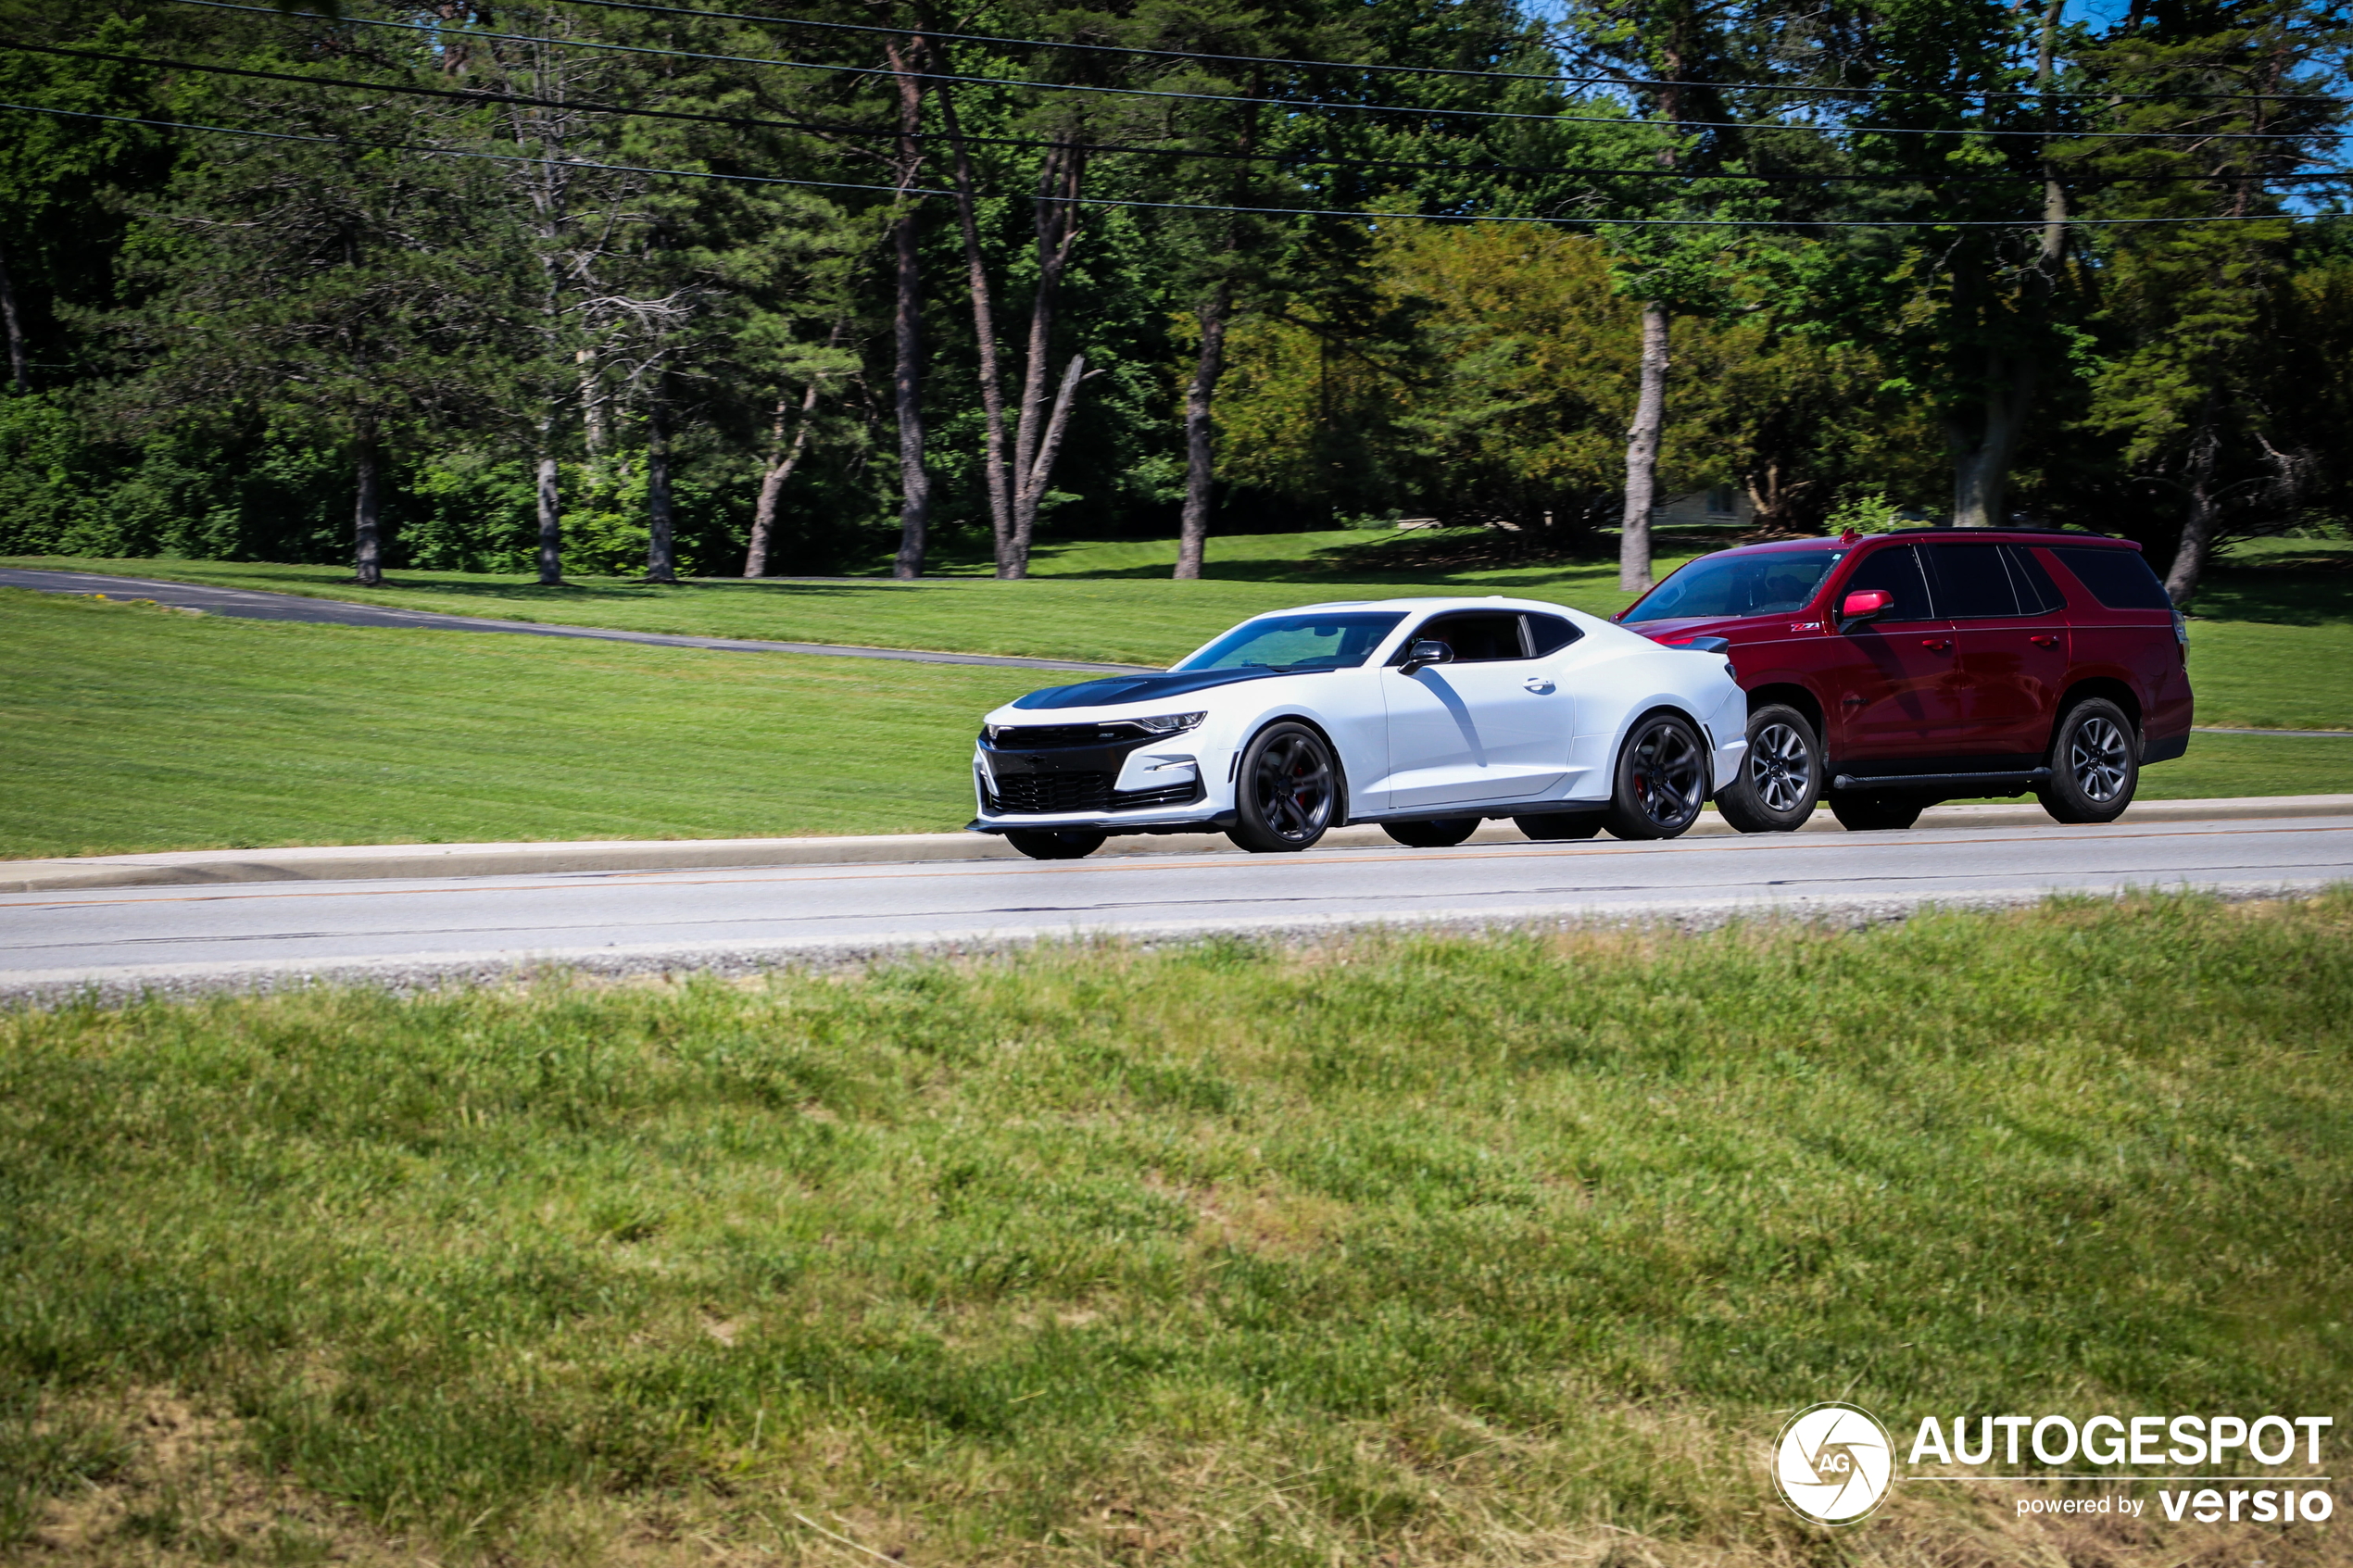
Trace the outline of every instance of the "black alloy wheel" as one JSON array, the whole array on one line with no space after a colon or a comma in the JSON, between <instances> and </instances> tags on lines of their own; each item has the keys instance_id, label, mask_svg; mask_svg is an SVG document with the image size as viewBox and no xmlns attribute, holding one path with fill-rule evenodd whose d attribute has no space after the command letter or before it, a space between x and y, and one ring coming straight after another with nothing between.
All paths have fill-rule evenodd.
<instances>
[{"instance_id":1,"label":"black alloy wheel","mask_svg":"<svg viewBox=\"0 0 2353 1568\"><path fill-rule=\"evenodd\" d=\"M2052 779L2035 792L2048 814L2059 822L2074 824L2105 823L2118 819L2131 803L2137 789L2139 749L2132 722L2118 705L2105 698L2087 698L2068 710L2057 726L2049 759Z\"/></svg>"},{"instance_id":2,"label":"black alloy wheel","mask_svg":"<svg viewBox=\"0 0 2353 1568\"><path fill-rule=\"evenodd\" d=\"M1041 860L1076 859L1089 855L1101 847L1109 835L1102 831L1027 829L1007 831L1004 835L1010 844L1026 856Z\"/></svg>"},{"instance_id":3,"label":"black alloy wheel","mask_svg":"<svg viewBox=\"0 0 2353 1568\"><path fill-rule=\"evenodd\" d=\"M1820 753L1813 726L1801 712L1783 704L1761 706L1750 717L1747 732L1748 747L1735 781L1717 797L1718 809L1729 825L1741 833L1793 832L1811 817L1822 789Z\"/></svg>"},{"instance_id":4,"label":"black alloy wheel","mask_svg":"<svg viewBox=\"0 0 2353 1568\"><path fill-rule=\"evenodd\" d=\"M1472 835L1483 819L1477 817L1382 822L1383 831L1395 842L1405 847L1420 848L1444 848L1460 845Z\"/></svg>"},{"instance_id":5,"label":"black alloy wheel","mask_svg":"<svg viewBox=\"0 0 2353 1568\"><path fill-rule=\"evenodd\" d=\"M1632 840L1655 840L1678 837L1694 823L1708 795L1709 759L1696 726L1678 713L1660 712L1638 721L1619 755L1612 800L1602 823L1617 838Z\"/></svg>"},{"instance_id":6,"label":"black alloy wheel","mask_svg":"<svg viewBox=\"0 0 2353 1568\"><path fill-rule=\"evenodd\" d=\"M1254 853L1298 852L1316 844L1335 821L1340 809L1341 778L1330 747L1316 732L1296 721L1280 721L1262 730L1247 746L1239 766L1235 824L1227 835L1239 847Z\"/></svg>"},{"instance_id":7,"label":"black alloy wheel","mask_svg":"<svg viewBox=\"0 0 2353 1568\"><path fill-rule=\"evenodd\" d=\"M1512 818L1515 824L1529 839L1540 841L1560 841L1591 839L1597 835L1603 827L1603 815L1595 810L1523 815Z\"/></svg>"},{"instance_id":8,"label":"black alloy wheel","mask_svg":"<svg viewBox=\"0 0 2353 1568\"><path fill-rule=\"evenodd\" d=\"M1900 796L1856 794L1831 794L1827 799L1833 816L1849 832L1896 831L1911 829L1925 808L1924 800Z\"/></svg>"}]
</instances>

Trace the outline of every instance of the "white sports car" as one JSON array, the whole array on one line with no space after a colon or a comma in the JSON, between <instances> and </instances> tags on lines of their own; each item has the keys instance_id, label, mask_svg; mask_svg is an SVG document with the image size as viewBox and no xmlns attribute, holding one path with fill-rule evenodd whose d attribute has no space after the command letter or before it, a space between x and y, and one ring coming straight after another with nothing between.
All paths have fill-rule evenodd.
<instances>
[{"instance_id":1,"label":"white sports car","mask_svg":"<svg viewBox=\"0 0 2353 1568\"><path fill-rule=\"evenodd\" d=\"M1088 855L1113 834L1223 830L1244 850L1302 851L1342 822L1378 822L1400 844L1436 848L1463 842L1485 818L1512 817L1531 838L1673 837L1689 828L1713 788L1731 782L1745 748L1746 704L1717 638L1677 648L1556 604L1496 597L1399 599L1324 604L1253 617L1165 671L1111 676L1033 692L987 715L973 761L979 812L971 830L1002 834L1026 854L1047 860Z\"/></svg>"}]
</instances>

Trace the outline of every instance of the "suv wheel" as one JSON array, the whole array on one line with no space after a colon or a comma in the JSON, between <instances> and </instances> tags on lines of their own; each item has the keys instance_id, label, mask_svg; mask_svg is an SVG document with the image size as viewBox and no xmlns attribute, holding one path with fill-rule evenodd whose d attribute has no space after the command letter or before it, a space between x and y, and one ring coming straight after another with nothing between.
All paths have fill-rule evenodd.
<instances>
[{"instance_id":1,"label":"suv wheel","mask_svg":"<svg viewBox=\"0 0 2353 1568\"><path fill-rule=\"evenodd\" d=\"M1921 801L1898 796L1832 794L1829 798L1831 811L1843 827L1851 832L1905 830L1912 827L1925 808Z\"/></svg>"},{"instance_id":2,"label":"suv wheel","mask_svg":"<svg viewBox=\"0 0 2353 1568\"><path fill-rule=\"evenodd\" d=\"M1299 722L1284 721L1269 725L1250 741L1239 764L1235 824L1227 835L1239 848L1257 853L1302 851L1315 845L1332 824L1339 810L1340 789L1339 769L1327 744L1313 730Z\"/></svg>"},{"instance_id":3,"label":"suv wheel","mask_svg":"<svg viewBox=\"0 0 2353 1568\"><path fill-rule=\"evenodd\" d=\"M1695 822L1708 794L1709 758L1695 726L1678 713L1655 713L1637 722L1619 756L1611 802L1602 822L1615 837L1631 840L1655 840L1678 837Z\"/></svg>"},{"instance_id":4,"label":"suv wheel","mask_svg":"<svg viewBox=\"0 0 2353 1568\"><path fill-rule=\"evenodd\" d=\"M1476 817L1462 818L1388 822L1381 823L1384 832L1395 842L1405 847L1423 848L1441 848L1454 847L1467 840L1480 824L1482 819Z\"/></svg>"},{"instance_id":5,"label":"suv wheel","mask_svg":"<svg viewBox=\"0 0 2353 1568\"><path fill-rule=\"evenodd\" d=\"M1748 747L1735 781L1718 795L1717 805L1726 822L1741 833L1792 832L1801 828L1812 815L1821 792L1820 750L1812 726L1799 711L1783 705L1768 705L1751 714L1747 730Z\"/></svg>"},{"instance_id":6,"label":"suv wheel","mask_svg":"<svg viewBox=\"0 0 2353 1568\"><path fill-rule=\"evenodd\" d=\"M2137 788L2138 749L2131 721L2116 704L2104 698L2088 698L2068 710L2057 726L2049 760L2053 779L2035 793L2048 814L2060 823L2102 823L2117 820L2130 804Z\"/></svg>"},{"instance_id":7,"label":"suv wheel","mask_svg":"<svg viewBox=\"0 0 2353 1568\"><path fill-rule=\"evenodd\" d=\"M1076 859L1091 854L1106 841L1108 834L1098 831L1054 830L1008 830L1004 835L1009 843L1026 856L1041 860Z\"/></svg>"}]
</instances>

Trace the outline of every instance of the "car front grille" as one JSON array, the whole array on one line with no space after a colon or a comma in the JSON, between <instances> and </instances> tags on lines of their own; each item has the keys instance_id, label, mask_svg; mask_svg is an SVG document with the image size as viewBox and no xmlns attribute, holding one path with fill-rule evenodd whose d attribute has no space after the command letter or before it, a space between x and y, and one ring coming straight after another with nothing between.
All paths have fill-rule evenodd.
<instances>
[{"instance_id":1,"label":"car front grille","mask_svg":"<svg viewBox=\"0 0 2353 1568\"><path fill-rule=\"evenodd\" d=\"M1000 749L1014 750L1117 744L1150 737L1152 733L1133 722L1117 721L1083 724L1000 727L991 745Z\"/></svg>"},{"instance_id":2,"label":"car front grille","mask_svg":"<svg viewBox=\"0 0 2353 1568\"><path fill-rule=\"evenodd\" d=\"M1202 790L1198 779L1151 789L1119 792L1111 787L1114 775L1108 772L1005 774L988 786L988 803L992 811L1017 814L1038 814L1136 810L1187 805L1202 797Z\"/></svg>"}]
</instances>

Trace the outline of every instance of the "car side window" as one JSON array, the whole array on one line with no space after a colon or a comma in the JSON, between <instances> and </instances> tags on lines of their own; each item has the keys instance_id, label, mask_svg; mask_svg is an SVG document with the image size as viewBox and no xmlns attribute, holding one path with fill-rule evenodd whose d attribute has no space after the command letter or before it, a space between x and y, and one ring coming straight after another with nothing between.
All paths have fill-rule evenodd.
<instances>
[{"instance_id":1,"label":"car side window","mask_svg":"<svg viewBox=\"0 0 2353 1568\"><path fill-rule=\"evenodd\" d=\"M1935 573L1935 601L1945 619L2016 618L2021 610L1998 544L1940 543L1926 546L1926 553Z\"/></svg>"},{"instance_id":2,"label":"car side window","mask_svg":"<svg viewBox=\"0 0 2353 1568\"><path fill-rule=\"evenodd\" d=\"M1413 643L1430 638L1445 643L1453 651L1454 662L1516 660L1529 657L1522 642L1519 613L1506 611L1451 612L1433 617L1407 638L1391 662L1401 662Z\"/></svg>"},{"instance_id":3,"label":"car side window","mask_svg":"<svg viewBox=\"0 0 2353 1568\"><path fill-rule=\"evenodd\" d=\"M2030 549L2015 546L2004 546L2002 550L2010 571L2022 609L2027 614L2046 614L2064 608L2065 597Z\"/></svg>"},{"instance_id":4,"label":"car side window","mask_svg":"<svg viewBox=\"0 0 2353 1568\"><path fill-rule=\"evenodd\" d=\"M1574 623L1560 616L1532 612L1524 615L1531 654L1535 657L1543 657L1578 640L1583 633Z\"/></svg>"},{"instance_id":5,"label":"car side window","mask_svg":"<svg viewBox=\"0 0 2353 1568\"><path fill-rule=\"evenodd\" d=\"M1841 596L1875 588L1891 593L1894 602L1891 610L1880 618L1881 623L1935 620L1935 611L1915 549L1909 546L1893 546L1869 553L1859 563L1841 592Z\"/></svg>"}]
</instances>

